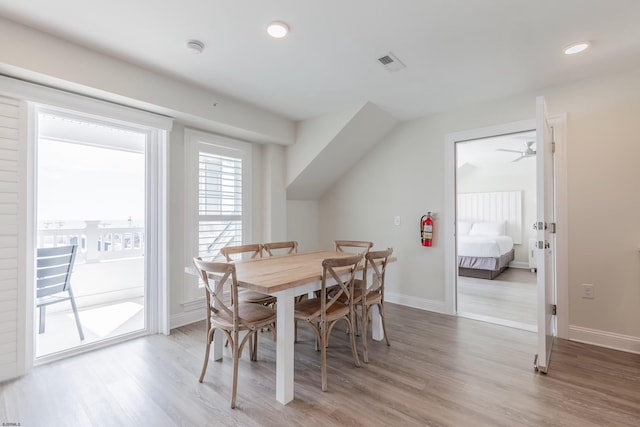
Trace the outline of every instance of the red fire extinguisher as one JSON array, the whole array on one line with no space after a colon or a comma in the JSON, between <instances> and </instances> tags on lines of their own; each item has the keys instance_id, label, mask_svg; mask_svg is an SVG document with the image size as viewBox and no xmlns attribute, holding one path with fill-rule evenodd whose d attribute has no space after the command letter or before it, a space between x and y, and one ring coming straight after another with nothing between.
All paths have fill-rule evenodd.
<instances>
[{"instance_id":1,"label":"red fire extinguisher","mask_svg":"<svg viewBox=\"0 0 640 427\"><path fill-rule=\"evenodd\" d=\"M430 211L428 214L422 216L420 222L421 242L422 246L428 247L432 247L433 235L433 220Z\"/></svg>"}]
</instances>

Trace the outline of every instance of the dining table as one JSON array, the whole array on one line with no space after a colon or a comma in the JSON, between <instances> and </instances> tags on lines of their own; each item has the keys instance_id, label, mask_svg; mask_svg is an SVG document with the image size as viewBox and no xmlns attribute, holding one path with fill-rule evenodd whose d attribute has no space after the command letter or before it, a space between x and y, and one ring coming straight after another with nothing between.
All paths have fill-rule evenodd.
<instances>
[{"instance_id":1,"label":"dining table","mask_svg":"<svg viewBox=\"0 0 640 427\"><path fill-rule=\"evenodd\" d=\"M314 251L301 253L235 261L237 278L239 287L271 295L277 297L276 354L276 400L285 405L294 399L294 357L295 323L294 318L295 300L297 296L311 293L320 289L321 285L323 268L322 261L327 258L351 257L353 253L329 251ZM376 307L372 314L372 336L374 340L383 340L383 332L381 319ZM221 360L224 339L221 334L214 337L213 348L213 360Z\"/></svg>"}]
</instances>

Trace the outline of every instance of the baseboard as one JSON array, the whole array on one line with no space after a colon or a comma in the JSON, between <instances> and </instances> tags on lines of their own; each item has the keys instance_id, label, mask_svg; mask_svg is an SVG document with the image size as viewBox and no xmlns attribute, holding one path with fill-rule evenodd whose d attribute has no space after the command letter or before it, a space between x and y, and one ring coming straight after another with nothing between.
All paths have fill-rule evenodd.
<instances>
[{"instance_id":1,"label":"baseboard","mask_svg":"<svg viewBox=\"0 0 640 427\"><path fill-rule=\"evenodd\" d=\"M516 261L512 261L514 262L509 263L509 267L511 268L528 269L529 269L529 265L528 262Z\"/></svg>"},{"instance_id":2,"label":"baseboard","mask_svg":"<svg viewBox=\"0 0 640 427\"><path fill-rule=\"evenodd\" d=\"M640 338L636 337L618 334L569 325L569 340L585 343L632 353L640 354Z\"/></svg>"},{"instance_id":3,"label":"baseboard","mask_svg":"<svg viewBox=\"0 0 640 427\"><path fill-rule=\"evenodd\" d=\"M184 312L172 315L170 319L170 329L176 328L200 321L205 319L206 312L205 309L205 303L204 299L200 299L195 301L183 304Z\"/></svg>"},{"instance_id":4,"label":"baseboard","mask_svg":"<svg viewBox=\"0 0 640 427\"><path fill-rule=\"evenodd\" d=\"M388 302L425 310L444 314L448 314L446 308L446 304L442 301L438 301L432 300L400 294L385 291L385 302Z\"/></svg>"}]
</instances>

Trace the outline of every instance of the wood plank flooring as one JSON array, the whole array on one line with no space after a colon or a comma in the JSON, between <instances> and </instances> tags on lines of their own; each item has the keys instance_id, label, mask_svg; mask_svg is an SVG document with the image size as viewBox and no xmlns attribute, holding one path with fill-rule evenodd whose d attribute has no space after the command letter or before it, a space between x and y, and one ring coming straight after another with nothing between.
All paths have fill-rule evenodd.
<instances>
[{"instance_id":1,"label":"wood plank flooring","mask_svg":"<svg viewBox=\"0 0 640 427\"><path fill-rule=\"evenodd\" d=\"M315 351L311 331L302 324L299 329L300 342L296 344L296 399L285 407L275 400L275 361L274 344L268 332L261 334L257 362L250 362L246 352L241 360L239 372L238 409L229 408L232 362L227 348L222 362L210 362L204 384L198 383L204 350L204 322L175 329L170 336L149 336L36 368L24 377L0 384L0 423L21 423L21 427L61 426L427 426L638 426L640 419L640 356L557 339L548 375L535 374L533 368L536 336L531 332L394 305L386 304L388 325L392 346L377 341L370 344L370 363L355 369L344 330L333 331L328 355L328 392L320 391L319 353Z\"/></svg>"},{"instance_id":2,"label":"wood plank flooring","mask_svg":"<svg viewBox=\"0 0 640 427\"><path fill-rule=\"evenodd\" d=\"M536 274L527 269L509 268L493 280L489 280L458 276L458 311L461 315L479 320L483 320L533 331L537 331L537 301Z\"/></svg>"}]
</instances>

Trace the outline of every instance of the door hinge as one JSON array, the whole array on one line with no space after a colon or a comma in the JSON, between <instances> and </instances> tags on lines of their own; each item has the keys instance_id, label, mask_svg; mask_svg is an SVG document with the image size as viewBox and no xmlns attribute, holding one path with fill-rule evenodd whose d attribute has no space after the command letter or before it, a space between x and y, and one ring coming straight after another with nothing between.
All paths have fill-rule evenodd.
<instances>
[{"instance_id":1,"label":"door hinge","mask_svg":"<svg viewBox=\"0 0 640 427\"><path fill-rule=\"evenodd\" d=\"M549 228L549 232L555 234L556 232L556 223L550 223L548 224Z\"/></svg>"},{"instance_id":2,"label":"door hinge","mask_svg":"<svg viewBox=\"0 0 640 427\"><path fill-rule=\"evenodd\" d=\"M542 230L546 229L546 224L543 222L542 221L534 223L533 228L535 230Z\"/></svg>"},{"instance_id":3,"label":"door hinge","mask_svg":"<svg viewBox=\"0 0 640 427\"><path fill-rule=\"evenodd\" d=\"M537 248L540 249L549 249L550 247L550 243L547 241L538 241L537 244Z\"/></svg>"},{"instance_id":4,"label":"door hinge","mask_svg":"<svg viewBox=\"0 0 640 427\"><path fill-rule=\"evenodd\" d=\"M552 153L555 153L556 151L556 144L557 143L553 142L551 144L551 149Z\"/></svg>"},{"instance_id":5,"label":"door hinge","mask_svg":"<svg viewBox=\"0 0 640 427\"><path fill-rule=\"evenodd\" d=\"M557 306L556 304L552 304L551 309L552 307L552 315L557 315Z\"/></svg>"}]
</instances>

